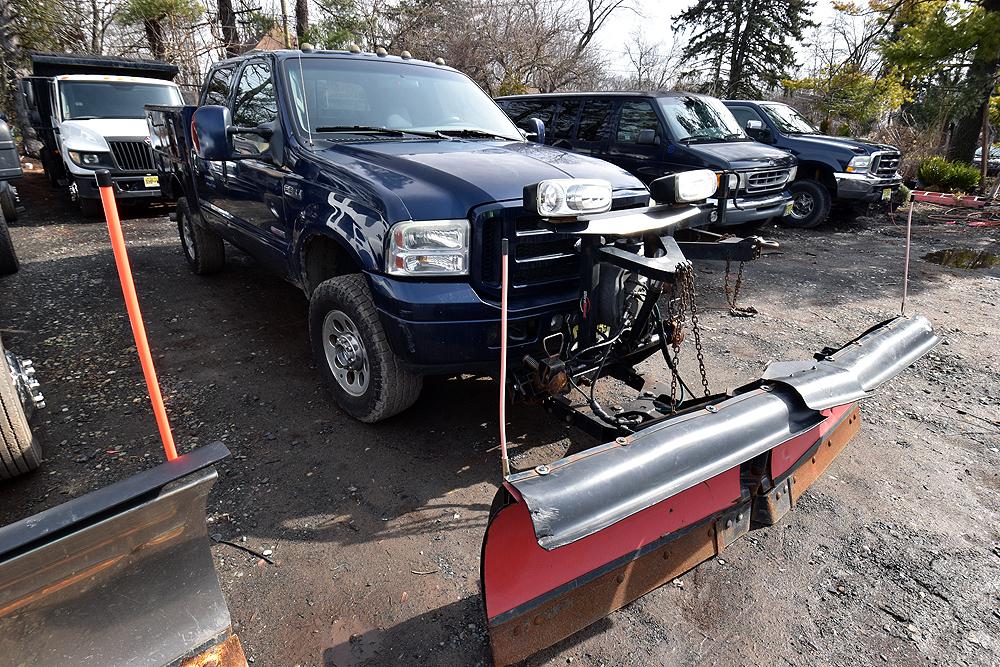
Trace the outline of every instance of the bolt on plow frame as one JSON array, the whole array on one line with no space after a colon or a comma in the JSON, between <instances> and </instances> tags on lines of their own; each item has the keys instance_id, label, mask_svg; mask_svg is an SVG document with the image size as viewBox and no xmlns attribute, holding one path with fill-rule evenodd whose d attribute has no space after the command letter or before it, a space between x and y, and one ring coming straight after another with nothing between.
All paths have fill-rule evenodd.
<instances>
[{"instance_id":1,"label":"bolt on plow frame","mask_svg":"<svg viewBox=\"0 0 1000 667\"><path fill-rule=\"evenodd\" d=\"M714 556L755 527L777 523L861 428L858 403L933 348L939 341L925 317L901 316L882 322L838 349L825 348L809 360L772 362L760 378L724 393L711 393L703 361L692 258L747 263L774 245L759 238L726 238L684 228L698 213L698 203L717 189L716 174L696 171L664 177L650 184L654 207L605 213L612 193L598 182L545 182L525 189L525 207L542 215L551 231L576 236L581 268L578 302L560 331L544 340L544 354L517 360L508 372L505 347L501 354L501 423L508 390L517 399L534 401L593 435L602 443L532 469L511 472L502 428L503 482L494 499L482 547L481 585L494 663L513 664L567 637ZM602 404L595 385L609 376L635 390L635 399ZM687 383L677 364L682 343L694 340L700 379ZM670 381L652 382L643 377L634 366L656 355L661 355ZM503 267L501 328L507 318L506 271ZM579 213L590 204L599 212ZM734 312L736 295L727 292Z\"/></svg>"}]
</instances>

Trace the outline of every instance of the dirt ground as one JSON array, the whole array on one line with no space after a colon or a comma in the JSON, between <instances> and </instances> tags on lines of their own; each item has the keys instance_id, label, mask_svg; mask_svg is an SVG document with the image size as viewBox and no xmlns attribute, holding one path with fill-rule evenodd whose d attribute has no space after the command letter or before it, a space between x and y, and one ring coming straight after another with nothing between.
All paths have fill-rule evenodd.
<instances>
[{"instance_id":1,"label":"dirt ground","mask_svg":"<svg viewBox=\"0 0 1000 667\"><path fill-rule=\"evenodd\" d=\"M179 446L183 450L220 439L232 450L209 501L209 532L260 552L269 549L274 566L224 544L211 547L237 630L254 665L478 665L490 663L478 593L480 539L499 476L494 381L468 378L430 381L415 408L377 427L354 422L334 406L310 361L304 296L232 250L225 273L204 280L188 272L167 209L156 208L127 215L125 230L146 323ZM781 524L751 534L714 559L528 662L534 665L1000 665L1000 438L999 267L972 270L939 266L921 257L945 249L1000 250L1000 230L929 220L921 208L914 227L909 310L929 316L945 343L863 405L863 431ZM47 453L41 471L0 487L0 523L11 522L155 464L162 458L103 223L86 222L35 172L19 183L27 211L12 233L23 269L0 281L0 325L6 346L35 361L48 405L33 421ZM753 319L733 319L723 307L721 265L704 262L697 267L710 380L715 390L752 380L772 358L799 359L826 345L838 345L898 311L902 280L904 226L882 216L835 222L816 231L765 230L783 247L747 269L741 301L762 311ZM526 406L512 410L508 432L516 439L515 464L526 465L559 455L578 434Z\"/></svg>"}]
</instances>

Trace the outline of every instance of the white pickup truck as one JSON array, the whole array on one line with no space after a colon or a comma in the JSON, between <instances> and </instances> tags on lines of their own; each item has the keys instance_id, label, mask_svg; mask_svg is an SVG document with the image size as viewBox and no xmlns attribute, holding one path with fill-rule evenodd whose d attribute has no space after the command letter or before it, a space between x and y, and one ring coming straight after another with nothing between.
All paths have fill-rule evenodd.
<instances>
[{"instance_id":1,"label":"white pickup truck","mask_svg":"<svg viewBox=\"0 0 1000 667\"><path fill-rule=\"evenodd\" d=\"M55 62L39 61L33 54L34 76L23 80L22 86L32 123L42 142L41 161L52 182L65 188L70 198L78 202L84 215L95 215L102 211L94 174L96 169L110 169L117 197L121 200L147 200L160 198L158 177L153 162L144 109L145 104L182 104L180 89L156 67L164 63L55 56L46 56ZM153 74L158 77L123 75L122 71Z\"/></svg>"}]
</instances>

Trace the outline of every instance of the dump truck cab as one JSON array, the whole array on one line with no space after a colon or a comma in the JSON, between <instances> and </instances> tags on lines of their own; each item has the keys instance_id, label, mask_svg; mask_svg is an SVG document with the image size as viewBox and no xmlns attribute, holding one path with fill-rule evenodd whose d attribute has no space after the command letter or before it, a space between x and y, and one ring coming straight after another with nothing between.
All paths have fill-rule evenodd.
<instances>
[{"instance_id":1,"label":"dump truck cab","mask_svg":"<svg viewBox=\"0 0 1000 667\"><path fill-rule=\"evenodd\" d=\"M140 61L66 56L44 56L35 54L31 57L36 75L22 80L22 86L32 123L43 144L40 155L43 166L53 183L64 187L71 200L78 202L85 215L92 215L100 212L100 202L94 174L99 169L111 170L116 197L126 201L159 199L160 195L158 176L153 165L144 109L145 104L182 104L182 97L178 86L168 79L176 73L176 67Z\"/></svg>"}]
</instances>

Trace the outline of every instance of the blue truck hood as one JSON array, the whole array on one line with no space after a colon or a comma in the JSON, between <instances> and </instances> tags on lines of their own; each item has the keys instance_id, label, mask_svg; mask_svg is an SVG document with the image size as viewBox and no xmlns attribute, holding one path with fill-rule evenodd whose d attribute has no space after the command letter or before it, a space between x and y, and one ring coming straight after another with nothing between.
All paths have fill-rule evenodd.
<instances>
[{"instance_id":1,"label":"blue truck hood","mask_svg":"<svg viewBox=\"0 0 1000 667\"><path fill-rule=\"evenodd\" d=\"M753 141L740 141L738 142L706 143L693 143L685 145L684 148L694 154L705 167L715 170L733 170L756 169L770 167L790 167L795 163L795 159L786 151L778 149Z\"/></svg>"},{"instance_id":2,"label":"blue truck hood","mask_svg":"<svg viewBox=\"0 0 1000 667\"><path fill-rule=\"evenodd\" d=\"M459 219L467 217L470 210L485 203L521 199L526 185L553 178L595 178L609 181L614 189L644 189L642 183L623 169L601 160L534 143L500 140L494 141L432 140L376 141L335 144L314 153L319 159L352 172L368 183L376 183L390 221L403 220Z\"/></svg>"},{"instance_id":3,"label":"blue truck hood","mask_svg":"<svg viewBox=\"0 0 1000 667\"><path fill-rule=\"evenodd\" d=\"M858 155L869 155L877 151L886 150L899 150L892 146L849 138L818 134L786 135L786 140L790 147L798 152L813 150L828 151L851 156Z\"/></svg>"}]
</instances>

